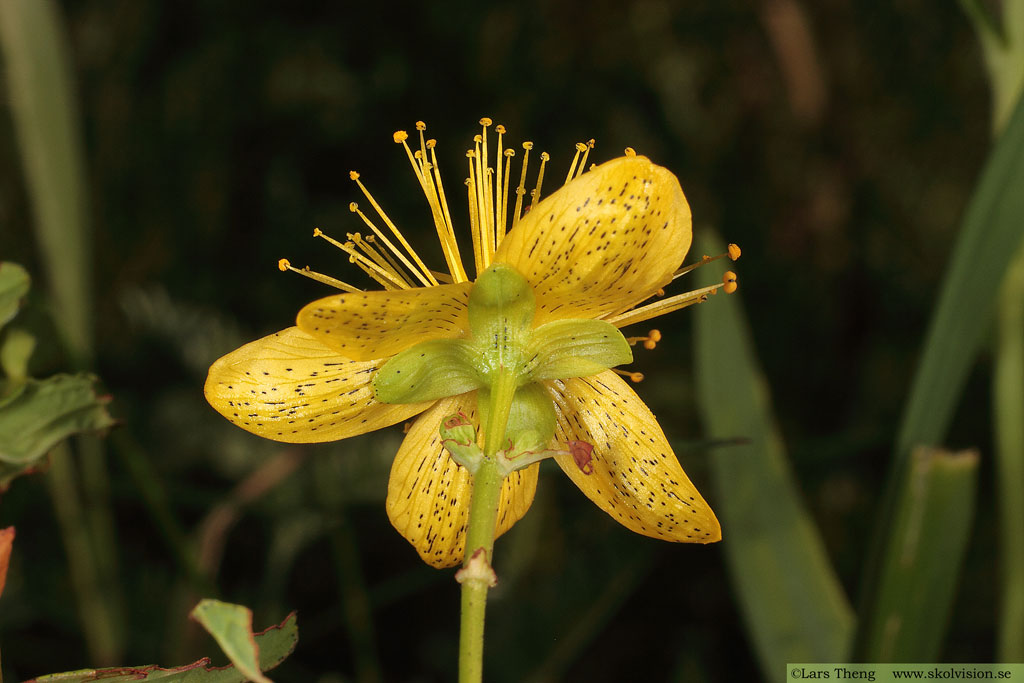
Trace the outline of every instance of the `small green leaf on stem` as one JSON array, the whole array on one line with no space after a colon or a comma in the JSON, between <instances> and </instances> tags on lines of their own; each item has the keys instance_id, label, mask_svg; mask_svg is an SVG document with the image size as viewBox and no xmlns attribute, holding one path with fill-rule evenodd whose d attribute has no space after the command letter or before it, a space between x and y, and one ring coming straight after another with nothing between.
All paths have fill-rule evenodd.
<instances>
[{"instance_id":1,"label":"small green leaf on stem","mask_svg":"<svg viewBox=\"0 0 1024 683\"><path fill-rule=\"evenodd\" d=\"M259 649L252 631L252 611L245 607L216 600L205 599L201 601L194 609L191 614L212 636L237 669L256 683L272 683L261 673L259 658Z\"/></svg>"}]
</instances>

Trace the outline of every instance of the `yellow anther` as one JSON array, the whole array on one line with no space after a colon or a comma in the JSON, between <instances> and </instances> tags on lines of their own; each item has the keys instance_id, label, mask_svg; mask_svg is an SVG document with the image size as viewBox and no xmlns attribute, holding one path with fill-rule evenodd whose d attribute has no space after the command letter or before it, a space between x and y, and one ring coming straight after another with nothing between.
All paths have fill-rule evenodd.
<instances>
[{"instance_id":1,"label":"yellow anther","mask_svg":"<svg viewBox=\"0 0 1024 683\"><path fill-rule=\"evenodd\" d=\"M414 154L414 158L418 160L422 160L424 158L421 150L415 150Z\"/></svg>"},{"instance_id":2,"label":"yellow anther","mask_svg":"<svg viewBox=\"0 0 1024 683\"><path fill-rule=\"evenodd\" d=\"M510 148L503 150L503 155L506 157L514 157L515 155L515 150L511 148Z\"/></svg>"},{"instance_id":3,"label":"yellow anther","mask_svg":"<svg viewBox=\"0 0 1024 683\"><path fill-rule=\"evenodd\" d=\"M588 148L593 149L596 145L596 140L592 138L585 143L587 144Z\"/></svg>"},{"instance_id":4,"label":"yellow anther","mask_svg":"<svg viewBox=\"0 0 1024 683\"><path fill-rule=\"evenodd\" d=\"M349 207L350 212L356 213L358 210L358 204L355 202L350 202Z\"/></svg>"},{"instance_id":5,"label":"yellow anther","mask_svg":"<svg viewBox=\"0 0 1024 683\"><path fill-rule=\"evenodd\" d=\"M399 130L401 131L396 131L393 135L393 139L395 143L401 143L406 141L409 137L407 132L403 130Z\"/></svg>"},{"instance_id":6,"label":"yellow anther","mask_svg":"<svg viewBox=\"0 0 1024 683\"><path fill-rule=\"evenodd\" d=\"M279 270L283 272L287 272L290 267L290 263L288 259L282 258L278 260L278 266Z\"/></svg>"},{"instance_id":7,"label":"yellow anther","mask_svg":"<svg viewBox=\"0 0 1024 683\"><path fill-rule=\"evenodd\" d=\"M475 158L476 155L474 150L467 150L465 156L468 158Z\"/></svg>"},{"instance_id":8,"label":"yellow anther","mask_svg":"<svg viewBox=\"0 0 1024 683\"><path fill-rule=\"evenodd\" d=\"M483 138L481 134L476 134L473 139L475 143L480 144L483 142Z\"/></svg>"},{"instance_id":9,"label":"yellow anther","mask_svg":"<svg viewBox=\"0 0 1024 683\"><path fill-rule=\"evenodd\" d=\"M629 345L634 346L639 342L643 342L643 347L648 350L653 350L662 338L660 331L656 329L651 329L647 336L628 337L626 340Z\"/></svg>"},{"instance_id":10,"label":"yellow anther","mask_svg":"<svg viewBox=\"0 0 1024 683\"><path fill-rule=\"evenodd\" d=\"M496 132L503 135L507 132L505 127L501 124L498 124L495 128Z\"/></svg>"},{"instance_id":11,"label":"yellow anther","mask_svg":"<svg viewBox=\"0 0 1024 683\"><path fill-rule=\"evenodd\" d=\"M315 228L313 232L313 236L315 237L319 237L323 236L323 233L321 229L317 228Z\"/></svg>"},{"instance_id":12,"label":"yellow anther","mask_svg":"<svg viewBox=\"0 0 1024 683\"><path fill-rule=\"evenodd\" d=\"M427 128L425 122L421 121L417 121L415 124L415 127L417 131L423 131Z\"/></svg>"},{"instance_id":13,"label":"yellow anther","mask_svg":"<svg viewBox=\"0 0 1024 683\"><path fill-rule=\"evenodd\" d=\"M655 293L655 295L659 297L663 297L665 295L665 291L663 288L659 288Z\"/></svg>"},{"instance_id":14,"label":"yellow anther","mask_svg":"<svg viewBox=\"0 0 1024 683\"><path fill-rule=\"evenodd\" d=\"M534 143L530 141L527 141L522 143L523 148L526 150L532 150L534 145Z\"/></svg>"},{"instance_id":15,"label":"yellow anther","mask_svg":"<svg viewBox=\"0 0 1024 683\"><path fill-rule=\"evenodd\" d=\"M484 117L479 120L479 124L486 127L492 125L492 119L487 117Z\"/></svg>"},{"instance_id":16,"label":"yellow anther","mask_svg":"<svg viewBox=\"0 0 1024 683\"><path fill-rule=\"evenodd\" d=\"M626 147L624 151L625 156L628 157L635 157L636 155L636 151L631 147Z\"/></svg>"},{"instance_id":17,"label":"yellow anther","mask_svg":"<svg viewBox=\"0 0 1024 683\"><path fill-rule=\"evenodd\" d=\"M350 171L349 174L351 180L357 180L360 176L359 172L354 171Z\"/></svg>"},{"instance_id":18,"label":"yellow anther","mask_svg":"<svg viewBox=\"0 0 1024 683\"><path fill-rule=\"evenodd\" d=\"M618 374L625 377L629 378L633 383L639 383L643 381L644 377L643 373L639 372L633 372L625 371L614 368L613 371Z\"/></svg>"},{"instance_id":19,"label":"yellow anther","mask_svg":"<svg viewBox=\"0 0 1024 683\"><path fill-rule=\"evenodd\" d=\"M546 152L542 152L540 156L541 160L546 162L546 161L550 160L550 155Z\"/></svg>"},{"instance_id":20,"label":"yellow anther","mask_svg":"<svg viewBox=\"0 0 1024 683\"><path fill-rule=\"evenodd\" d=\"M733 243L730 243L727 248L727 253L730 259L734 261L738 259L741 255L741 250L739 246Z\"/></svg>"},{"instance_id":21,"label":"yellow anther","mask_svg":"<svg viewBox=\"0 0 1024 683\"><path fill-rule=\"evenodd\" d=\"M727 294L733 293L738 289L737 274L731 271L727 271L723 277L723 291Z\"/></svg>"},{"instance_id":22,"label":"yellow anther","mask_svg":"<svg viewBox=\"0 0 1024 683\"><path fill-rule=\"evenodd\" d=\"M434 149L436 145L436 139L427 139L425 143L427 149L430 150Z\"/></svg>"},{"instance_id":23,"label":"yellow anther","mask_svg":"<svg viewBox=\"0 0 1024 683\"><path fill-rule=\"evenodd\" d=\"M586 151L588 149L588 145L587 144L582 142L578 142L575 146L577 151L582 152Z\"/></svg>"}]
</instances>

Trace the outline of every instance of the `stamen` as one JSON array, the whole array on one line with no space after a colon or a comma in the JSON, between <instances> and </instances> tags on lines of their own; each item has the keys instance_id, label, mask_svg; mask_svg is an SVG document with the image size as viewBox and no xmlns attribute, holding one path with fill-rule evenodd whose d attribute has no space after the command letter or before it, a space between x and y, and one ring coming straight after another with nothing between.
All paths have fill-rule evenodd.
<instances>
[{"instance_id":1,"label":"stamen","mask_svg":"<svg viewBox=\"0 0 1024 683\"><path fill-rule=\"evenodd\" d=\"M386 286L388 282L400 289L407 289L410 285L400 278L384 269L357 251L352 242L342 243L328 236L318 228L313 233L314 237L320 237L349 254L350 260L361 267L378 282ZM381 277L374 277L375 273Z\"/></svg>"},{"instance_id":2,"label":"stamen","mask_svg":"<svg viewBox=\"0 0 1024 683\"><path fill-rule=\"evenodd\" d=\"M400 231L383 210L360 180L358 172L352 171L349 177L356 182L360 189L370 202L378 214L420 268L409 267L413 273L424 285L429 286L439 284L429 274L428 269L415 251L409 244ZM401 143L404 131L395 132L395 140Z\"/></svg>"},{"instance_id":3,"label":"stamen","mask_svg":"<svg viewBox=\"0 0 1024 683\"><path fill-rule=\"evenodd\" d=\"M520 219L522 212L522 206L523 198L526 192L525 187L525 182L527 173L529 154L533 147L533 143L528 141L523 143L524 153L520 182L516 190L517 197L513 219L512 228L514 230Z\"/></svg>"},{"instance_id":4,"label":"stamen","mask_svg":"<svg viewBox=\"0 0 1024 683\"><path fill-rule=\"evenodd\" d=\"M487 268L483 264L484 260L480 221L479 211L475 156L474 150L467 150L466 155L469 161L469 176L466 181L470 220L470 229L474 252L474 259L477 276Z\"/></svg>"},{"instance_id":5,"label":"stamen","mask_svg":"<svg viewBox=\"0 0 1024 683\"><path fill-rule=\"evenodd\" d=\"M535 189L531 193L531 206L535 205L540 201L541 195L541 189L544 176L544 172L546 164L550 157L547 152L542 152L540 156L541 160L541 164Z\"/></svg>"},{"instance_id":6,"label":"stamen","mask_svg":"<svg viewBox=\"0 0 1024 683\"><path fill-rule=\"evenodd\" d=\"M673 274L673 280L685 274L690 272L699 267L720 259L726 257L734 261L740 257L741 252L740 248L735 244L729 244L726 252L713 257L705 255L697 262L684 267L680 269Z\"/></svg>"},{"instance_id":7,"label":"stamen","mask_svg":"<svg viewBox=\"0 0 1024 683\"><path fill-rule=\"evenodd\" d=\"M643 381L644 377L643 373L639 372L631 372L625 371L615 368L611 369L616 373L622 376L627 377L634 383L639 383Z\"/></svg>"},{"instance_id":8,"label":"stamen","mask_svg":"<svg viewBox=\"0 0 1024 683\"><path fill-rule=\"evenodd\" d=\"M635 157L636 155L636 151L631 147L626 147L624 150L624 155L627 157Z\"/></svg>"},{"instance_id":9,"label":"stamen","mask_svg":"<svg viewBox=\"0 0 1024 683\"><path fill-rule=\"evenodd\" d=\"M648 320L707 300L708 296L712 295L722 288L727 293L735 292L738 287L736 274L730 271L725 274L721 283L674 296L648 304L605 319L610 323L620 328Z\"/></svg>"},{"instance_id":10,"label":"stamen","mask_svg":"<svg viewBox=\"0 0 1024 683\"><path fill-rule=\"evenodd\" d=\"M436 167L436 159L432 159L433 163L428 163L427 158L428 145L433 155L433 144L428 143L424 134L427 124L418 120L415 125L420 141L420 149L414 155L407 142L407 134L403 131L395 132L395 142L402 144L426 199L427 199L446 261L453 276L462 271L461 260L458 256L458 249L442 189L438 200L438 192L435 188L431 169L432 165L439 185L440 177Z\"/></svg>"},{"instance_id":11,"label":"stamen","mask_svg":"<svg viewBox=\"0 0 1024 683\"><path fill-rule=\"evenodd\" d=\"M357 214L363 221L384 244L402 263L410 272L416 274L417 270L409 261L381 231L359 208L357 202L352 202L348 205L350 211ZM406 280L410 279L402 272L402 279ZM396 267L396 272L401 273L401 270ZM314 235L318 236L315 231Z\"/></svg>"},{"instance_id":12,"label":"stamen","mask_svg":"<svg viewBox=\"0 0 1024 683\"><path fill-rule=\"evenodd\" d=\"M580 162L575 178L579 177L583 174L588 156L590 150L594 148L596 142L594 139L590 139L586 144L586 148L583 153L583 156ZM591 168L593 168L592 164Z\"/></svg>"},{"instance_id":13,"label":"stamen","mask_svg":"<svg viewBox=\"0 0 1024 683\"><path fill-rule=\"evenodd\" d=\"M383 254L371 243L369 239L364 239L360 233L347 233L348 240L352 243L374 262L384 270L389 272L394 276L402 280L409 287L413 287L414 283L389 259L385 259ZM374 237L371 234L369 238Z\"/></svg>"},{"instance_id":14,"label":"stamen","mask_svg":"<svg viewBox=\"0 0 1024 683\"><path fill-rule=\"evenodd\" d=\"M501 199L499 203L501 213L498 228L497 243L500 245L506 234L506 229L508 217L509 186L510 168L511 160L515 155L515 150L510 148L503 151L505 158L505 166Z\"/></svg>"},{"instance_id":15,"label":"stamen","mask_svg":"<svg viewBox=\"0 0 1024 683\"><path fill-rule=\"evenodd\" d=\"M656 346L657 342L661 341L662 335L658 329L651 329L647 336L629 337L625 339L630 346L635 346L636 343L643 342L643 347L648 350L653 350Z\"/></svg>"},{"instance_id":16,"label":"stamen","mask_svg":"<svg viewBox=\"0 0 1024 683\"><path fill-rule=\"evenodd\" d=\"M588 151L588 149L585 143L579 142L581 143L576 143L576 152L568 173L564 182L567 183L571 181L575 176L578 164L582 168L583 164L579 164L581 153Z\"/></svg>"},{"instance_id":17,"label":"stamen","mask_svg":"<svg viewBox=\"0 0 1024 683\"><path fill-rule=\"evenodd\" d=\"M283 258L278 261L279 270L283 272L291 271L298 274L349 293L359 292L363 291L358 288L341 281L335 278L313 271L307 266L301 269L293 267L287 259Z\"/></svg>"},{"instance_id":18,"label":"stamen","mask_svg":"<svg viewBox=\"0 0 1024 683\"><path fill-rule=\"evenodd\" d=\"M434 140L427 140L426 144L431 154L431 163L440 206L442 207L451 257L449 264L454 282L465 282L469 280L462 261L451 218L436 157ZM446 251L446 259L449 252Z\"/></svg>"}]
</instances>

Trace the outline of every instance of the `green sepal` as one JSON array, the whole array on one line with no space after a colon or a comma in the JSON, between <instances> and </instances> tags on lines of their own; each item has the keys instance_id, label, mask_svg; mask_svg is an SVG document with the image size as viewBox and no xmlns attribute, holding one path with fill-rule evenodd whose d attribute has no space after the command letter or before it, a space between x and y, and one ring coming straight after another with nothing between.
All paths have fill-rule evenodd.
<instances>
[{"instance_id":1,"label":"green sepal","mask_svg":"<svg viewBox=\"0 0 1024 683\"><path fill-rule=\"evenodd\" d=\"M372 382L376 399L382 403L403 404L418 403L461 394L482 387L482 381L477 371L476 351L466 340L436 339L417 344L399 353L386 362L377 372Z\"/></svg>"},{"instance_id":2,"label":"green sepal","mask_svg":"<svg viewBox=\"0 0 1024 683\"><path fill-rule=\"evenodd\" d=\"M30 288L30 277L23 267L11 262L0 262L0 328L12 319L18 311L22 300Z\"/></svg>"},{"instance_id":3,"label":"green sepal","mask_svg":"<svg viewBox=\"0 0 1024 683\"><path fill-rule=\"evenodd\" d=\"M543 380L562 379L591 376L613 367L632 362L632 350L625 338L615 326L605 321L581 319L565 319L547 323L533 330L526 351L525 380L534 382Z\"/></svg>"},{"instance_id":4,"label":"green sepal","mask_svg":"<svg viewBox=\"0 0 1024 683\"><path fill-rule=\"evenodd\" d=\"M538 383L531 383L518 388L513 398L505 434L505 440L502 450L509 453L538 450L545 448L554 436L556 417L553 401L544 387ZM490 401L490 389L481 388L478 395L478 406L481 416L481 424L487 424Z\"/></svg>"},{"instance_id":5,"label":"green sepal","mask_svg":"<svg viewBox=\"0 0 1024 683\"><path fill-rule=\"evenodd\" d=\"M479 276L470 293L468 315L473 342L481 351L481 369L488 376L499 368L515 371L522 362L522 355L514 352L520 349L532 323L536 307L535 296L527 280L512 267L504 264L494 264Z\"/></svg>"},{"instance_id":6,"label":"green sepal","mask_svg":"<svg viewBox=\"0 0 1024 683\"><path fill-rule=\"evenodd\" d=\"M477 429L468 416L460 412L446 417L442 422L439 429L443 445L453 459L468 470L471 474L475 474L483 457L483 452L477 442Z\"/></svg>"}]
</instances>

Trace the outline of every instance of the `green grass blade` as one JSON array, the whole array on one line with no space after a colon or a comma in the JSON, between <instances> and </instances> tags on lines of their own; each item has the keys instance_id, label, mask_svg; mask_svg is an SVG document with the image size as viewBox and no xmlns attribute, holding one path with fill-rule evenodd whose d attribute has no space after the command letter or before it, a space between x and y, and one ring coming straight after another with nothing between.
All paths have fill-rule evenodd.
<instances>
[{"instance_id":1,"label":"green grass blade","mask_svg":"<svg viewBox=\"0 0 1024 683\"><path fill-rule=\"evenodd\" d=\"M936 661L947 622L963 558L969 539L975 504L978 456L974 451L955 453L925 447L916 448L910 459L910 468L900 493L890 527L889 542L882 560L882 578L876 601L869 615L863 615L864 636L863 647L859 657L868 662L923 662Z\"/></svg>"},{"instance_id":2,"label":"green grass blade","mask_svg":"<svg viewBox=\"0 0 1024 683\"><path fill-rule=\"evenodd\" d=\"M54 3L50 0L4 0L0 5L0 37L11 101L11 108L26 175L26 181L36 216L36 232L45 265L56 312L55 319L71 351L83 362L90 358L92 341L91 324L92 311L91 258L87 203L84 184L84 167L77 104L71 85L67 43Z\"/></svg>"},{"instance_id":3,"label":"green grass blade","mask_svg":"<svg viewBox=\"0 0 1024 683\"><path fill-rule=\"evenodd\" d=\"M1024 662L1024 419L1024 335L1024 248L1018 254L1003 285L1000 300L996 350L994 362L993 395L996 448L997 496L1000 515L1001 583L1000 617L997 651L999 662Z\"/></svg>"},{"instance_id":4,"label":"green grass blade","mask_svg":"<svg viewBox=\"0 0 1024 683\"><path fill-rule=\"evenodd\" d=\"M749 444L717 448L711 460L716 492L711 500L722 522L724 548L742 610L765 677L773 681L784 681L787 661L845 661L853 628L853 613L832 568L816 528L800 498L771 409L769 395L755 356L738 295L719 295L695 309L697 393L708 438L747 438ZM696 253L722 253L724 246L705 238L696 246ZM720 273L726 269L716 263L701 270Z\"/></svg>"},{"instance_id":5,"label":"green grass blade","mask_svg":"<svg viewBox=\"0 0 1024 683\"><path fill-rule=\"evenodd\" d=\"M922 444L937 445L943 442L949 422L977 351L988 333L996 302L995 295L1024 236L1022 225L1024 216L1024 108L1024 101L1018 103L1007 127L989 157L963 219L959 235L926 338L920 363L914 378L896 445L896 460L905 461L914 446Z\"/></svg>"}]
</instances>

